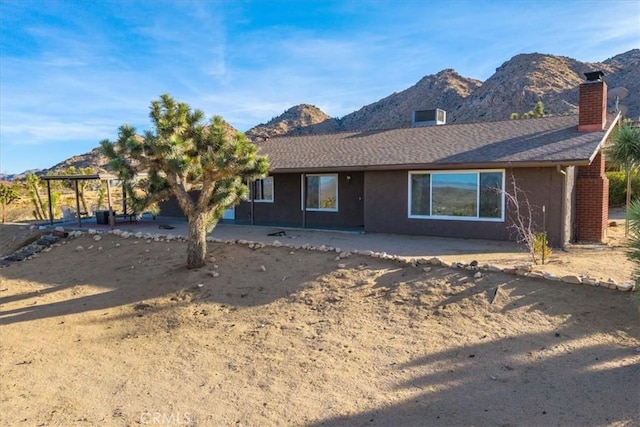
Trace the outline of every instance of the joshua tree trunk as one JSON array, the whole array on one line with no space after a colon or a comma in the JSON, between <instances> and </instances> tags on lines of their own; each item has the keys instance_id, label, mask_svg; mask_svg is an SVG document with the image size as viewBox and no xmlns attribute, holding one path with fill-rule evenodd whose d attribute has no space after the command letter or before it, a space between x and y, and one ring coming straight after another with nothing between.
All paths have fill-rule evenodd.
<instances>
[{"instance_id":1,"label":"joshua tree trunk","mask_svg":"<svg viewBox=\"0 0 640 427\"><path fill-rule=\"evenodd\" d=\"M189 219L189 236L187 251L187 268L192 269L203 267L205 264L205 258L207 249L206 244L207 215L204 213L196 211Z\"/></svg>"}]
</instances>

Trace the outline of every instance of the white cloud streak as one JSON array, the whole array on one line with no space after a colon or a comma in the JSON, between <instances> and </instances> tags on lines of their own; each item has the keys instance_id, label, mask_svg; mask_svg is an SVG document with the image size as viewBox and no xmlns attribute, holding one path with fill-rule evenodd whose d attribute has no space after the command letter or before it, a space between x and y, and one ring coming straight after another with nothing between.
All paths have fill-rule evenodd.
<instances>
[{"instance_id":1,"label":"white cloud streak","mask_svg":"<svg viewBox=\"0 0 640 427\"><path fill-rule=\"evenodd\" d=\"M538 52L569 56L584 61L598 61L640 46L640 3L628 1L608 2L606 8L599 2L367 2L306 2L304 10L283 2L133 2L129 3L93 2L80 7L74 2L26 2L2 3L0 107L0 168L16 172L35 167L47 167L63 159L67 147L75 148L75 154L91 150L103 137L115 138L118 126L127 121L142 131L149 126L148 105L163 92L204 111L208 115L219 114L241 131L266 121L299 103L315 104L332 116L342 116L414 84L422 77L450 67L462 75L485 80L504 62L519 53ZM60 151L55 153L43 148L52 144ZM33 147L43 147L42 153L33 153Z\"/></svg>"}]
</instances>

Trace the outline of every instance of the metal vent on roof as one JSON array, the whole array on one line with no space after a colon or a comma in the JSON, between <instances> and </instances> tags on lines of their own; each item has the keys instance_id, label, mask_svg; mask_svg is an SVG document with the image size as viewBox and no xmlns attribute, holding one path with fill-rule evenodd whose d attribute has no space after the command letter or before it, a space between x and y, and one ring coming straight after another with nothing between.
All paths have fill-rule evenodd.
<instances>
[{"instance_id":1,"label":"metal vent on roof","mask_svg":"<svg viewBox=\"0 0 640 427\"><path fill-rule=\"evenodd\" d=\"M412 122L412 126L417 127L424 126L441 125L446 123L446 111L441 109L431 109L429 110L417 110L413 112Z\"/></svg>"}]
</instances>

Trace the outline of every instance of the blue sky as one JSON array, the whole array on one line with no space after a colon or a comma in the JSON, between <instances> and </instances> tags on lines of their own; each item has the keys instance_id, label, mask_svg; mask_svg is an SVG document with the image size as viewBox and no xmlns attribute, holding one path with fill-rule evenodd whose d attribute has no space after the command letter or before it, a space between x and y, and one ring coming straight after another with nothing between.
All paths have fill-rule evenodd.
<instances>
[{"instance_id":1,"label":"blue sky","mask_svg":"<svg viewBox=\"0 0 640 427\"><path fill-rule=\"evenodd\" d=\"M281 114L288 108L303 103L313 104L336 118L411 86L425 76L451 67L462 75L486 81L501 64L518 54L536 52L567 56L584 61L600 61L640 46L640 0L608 1L310 1L172 1L150 0L112 1L0 0L0 172L15 173L34 168L47 168L71 156L88 152L104 138L116 139L118 126L126 122L141 131L151 128L147 113L151 101L166 93L210 115L218 114L242 132Z\"/></svg>"}]
</instances>

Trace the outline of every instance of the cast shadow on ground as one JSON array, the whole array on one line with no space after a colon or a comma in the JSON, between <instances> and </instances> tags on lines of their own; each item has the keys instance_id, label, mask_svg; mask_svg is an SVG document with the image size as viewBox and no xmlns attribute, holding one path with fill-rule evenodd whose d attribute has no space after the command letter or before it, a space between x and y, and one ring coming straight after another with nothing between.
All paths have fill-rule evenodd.
<instances>
[{"instance_id":1,"label":"cast shadow on ground","mask_svg":"<svg viewBox=\"0 0 640 427\"><path fill-rule=\"evenodd\" d=\"M637 425L640 419L637 409L640 393L637 386L640 378L636 364L631 362L633 349L603 345L597 345L572 351L567 341L552 334L520 335L517 340L506 338L463 348L459 347L422 357L396 368L413 372L413 379L396 385L397 389L410 392L413 396L399 403L381 407L348 416L337 416L311 424L309 426L387 426L391 425L414 426L448 426L467 425L488 426L503 425L578 425L582 426L619 425ZM607 363L626 359L627 363L618 368L608 367ZM498 359L488 356L495 353L495 347L501 348L505 356ZM579 369L566 369L575 365L575 360L581 361ZM560 333L575 334L571 327Z\"/></svg>"},{"instance_id":2,"label":"cast shadow on ground","mask_svg":"<svg viewBox=\"0 0 640 427\"><path fill-rule=\"evenodd\" d=\"M242 245L209 244L209 260L204 268L191 270L185 269L186 244L182 242L161 243L152 241L151 245L162 245L162 251L147 252L143 240L134 246L132 241L113 238L123 246L117 247L107 242L100 242L105 247L99 252L96 247L77 251L78 246L89 247L94 243L89 236L83 236L31 260L15 263L0 270L0 277L25 282L33 288L14 294L3 295L5 288L0 293L0 325L129 305L156 298L170 298L189 292L194 299L233 306L246 306L267 304L277 299L287 297L312 283L319 277L335 269L334 254L320 253L308 253L303 259L290 254L285 248L265 248L254 251ZM292 275L287 262L304 263L304 270ZM230 275L226 267L233 264L235 276ZM122 251L129 251L130 257L115 256ZM94 264L95 269L85 267ZM84 268L73 268L80 264ZM213 277L214 270L219 276Z\"/></svg>"},{"instance_id":3,"label":"cast shadow on ground","mask_svg":"<svg viewBox=\"0 0 640 427\"><path fill-rule=\"evenodd\" d=\"M424 355L396 366L388 378L403 378L391 386L391 391L411 396L400 402L353 414L333 417L310 424L310 426L378 426L399 425L405 426L510 425L637 425L640 421L638 406L640 399L640 359L636 348L640 332L638 320L637 308L633 303L612 307L597 297L607 290L514 277L500 286L500 291L509 295L508 304L496 303L497 314L525 307L525 313L540 312L565 319L557 330L537 333L509 333L469 345L452 343L450 347L441 351L429 351L429 343L419 343L425 348ZM486 293L488 284L477 281L454 295L444 297L433 308L462 303L475 295ZM556 292L560 301L565 300L573 304L558 303L563 309L540 303L544 292ZM465 273L453 271L447 280L463 279ZM605 336L629 337L612 344ZM369 381L387 384L390 380L373 376ZM590 344L583 344L585 340L593 337ZM421 286L419 280L411 285Z\"/></svg>"}]
</instances>

